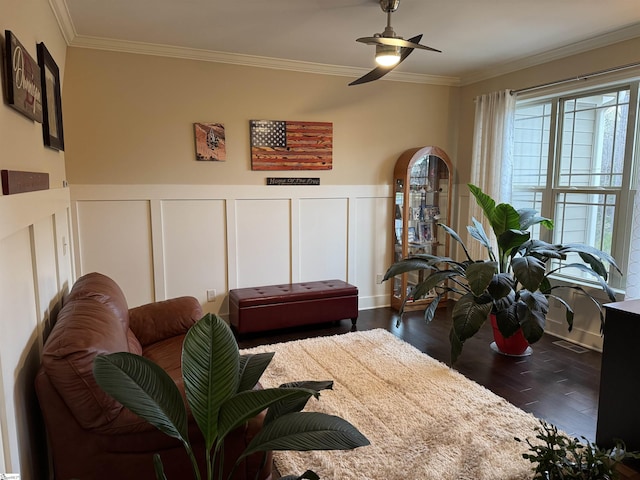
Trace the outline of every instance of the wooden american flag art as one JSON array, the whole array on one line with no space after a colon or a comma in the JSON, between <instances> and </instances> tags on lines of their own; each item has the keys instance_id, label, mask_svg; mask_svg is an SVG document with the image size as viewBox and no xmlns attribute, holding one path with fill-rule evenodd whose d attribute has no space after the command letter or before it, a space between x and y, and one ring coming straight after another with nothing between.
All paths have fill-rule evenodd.
<instances>
[{"instance_id":1,"label":"wooden american flag art","mask_svg":"<svg viewBox=\"0 0 640 480\"><path fill-rule=\"evenodd\" d=\"M252 170L272 171L277 170L332 170L332 163L333 127L331 122L280 121L276 120L250 120Z\"/></svg>"}]
</instances>

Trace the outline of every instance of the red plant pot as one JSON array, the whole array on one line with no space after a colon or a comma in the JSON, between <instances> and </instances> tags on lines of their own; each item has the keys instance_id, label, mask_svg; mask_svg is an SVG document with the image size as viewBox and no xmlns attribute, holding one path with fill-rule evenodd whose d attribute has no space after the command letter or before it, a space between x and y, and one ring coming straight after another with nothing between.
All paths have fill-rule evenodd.
<instances>
[{"instance_id":1,"label":"red plant pot","mask_svg":"<svg viewBox=\"0 0 640 480\"><path fill-rule=\"evenodd\" d=\"M491 314L490 316L493 329L495 343L500 353L516 356L526 355L529 345L523 334L522 329L518 330L515 334L510 337L506 338L503 336L498 327L495 315Z\"/></svg>"}]
</instances>

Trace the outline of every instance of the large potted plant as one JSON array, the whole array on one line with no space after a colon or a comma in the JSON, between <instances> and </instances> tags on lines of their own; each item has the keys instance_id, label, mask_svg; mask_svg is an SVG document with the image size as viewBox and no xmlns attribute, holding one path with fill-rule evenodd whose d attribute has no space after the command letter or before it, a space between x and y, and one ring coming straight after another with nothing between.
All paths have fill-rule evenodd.
<instances>
[{"instance_id":1,"label":"large potted plant","mask_svg":"<svg viewBox=\"0 0 640 480\"><path fill-rule=\"evenodd\" d=\"M552 285L549 277L563 269L574 268L587 273L611 300L615 301L614 291L607 284L608 275L607 264L620 271L613 257L605 252L583 244L552 244L531 238L530 228L535 225L553 229L553 223L550 219L538 216L534 209L516 210L512 205L505 203L498 204L476 186L469 184L469 188L493 230L495 246L479 221L474 218L467 228L472 238L482 244L488 255L483 259L472 259L466 246L458 234L450 226L439 225L462 249L466 258L460 262L449 257L427 254L412 255L391 265L385 275L384 280L409 271L430 270L431 274L415 286L410 297L414 299L432 296L433 300L425 310L425 320L431 321L441 299L452 294L458 298L452 310L453 323L450 334L451 360L454 364L461 353L464 342L476 334L491 314L496 330L507 340L514 339L514 335L522 335L525 347L538 341L543 336L549 305L548 298L554 298L563 306L569 330L573 328L574 310L564 299L556 295L557 289L574 289L591 301L599 313L602 324L604 320L601 304L580 285ZM567 262L568 257L575 261Z\"/></svg>"},{"instance_id":2,"label":"large potted plant","mask_svg":"<svg viewBox=\"0 0 640 480\"><path fill-rule=\"evenodd\" d=\"M318 382L312 381L298 382L282 385L278 388L253 389L272 359L273 353L240 355L236 341L228 325L216 315L207 314L188 331L183 344L182 357L182 371L187 403L205 439L206 450L207 478L211 480L217 470L218 478L222 479L222 450L227 434L267 408L262 430L254 437L238 460L236 466L246 455L274 450L323 450L352 449L370 443L353 425L342 418L322 413L302 411L310 397L319 397L319 390L333 387L331 381ZM141 356L125 352L96 356L94 363L94 376L100 387L126 407L168 435L181 441L191 461L196 479L200 480L201 474L187 431L187 409L180 392L175 383L161 367ZM158 480L165 479L160 456L156 454L154 461ZM309 470L301 476L284 478L318 478Z\"/></svg>"}]
</instances>

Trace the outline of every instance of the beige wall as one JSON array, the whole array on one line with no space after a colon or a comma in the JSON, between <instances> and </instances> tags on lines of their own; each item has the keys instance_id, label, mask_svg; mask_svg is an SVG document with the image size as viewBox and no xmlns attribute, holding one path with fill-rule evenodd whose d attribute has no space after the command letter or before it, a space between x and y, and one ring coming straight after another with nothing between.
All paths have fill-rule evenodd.
<instances>
[{"instance_id":1,"label":"beige wall","mask_svg":"<svg viewBox=\"0 0 640 480\"><path fill-rule=\"evenodd\" d=\"M0 108L0 168L50 173L50 190L4 196L0 196L0 318L0 472L18 472L23 480L38 480L46 477L46 453L43 449L46 437L38 415L38 407L32 382L40 362L42 339L65 290L72 281L72 256L70 248L69 189L61 188L65 176L64 153L44 147L41 124L33 122L4 103ZM66 45L47 0L0 0L0 31L11 30L33 58L37 59L36 44L43 41L64 74Z\"/></svg>"},{"instance_id":2,"label":"beige wall","mask_svg":"<svg viewBox=\"0 0 640 480\"><path fill-rule=\"evenodd\" d=\"M264 184L266 176L319 176L323 185L346 184L373 185L390 183L394 161L407 148L425 145L438 145L455 158L451 113L455 113L455 88L388 81L379 81L366 85L349 87L347 77L310 74L161 57L69 48L64 91L67 147L66 156L70 184L212 184L243 185ZM250 167L249 124L250 119L300 120L333 122L333 170L318 172L253 172ZM193 122L219 122L225 124L227 144L227 162L197 162L194 156Z\"/></svg>"},{"instance_id":3,"label":"beige wall","mask_svg":"<svg viewBox=\"0 0 640 480\"><path fill-rule=\"evenodd\" d=\"M50 184L52 188L61 188L65 173L64 153L45 148L43 144L41 124L34 122L5 104L0 110L0 143L2 154L0 158L0 168L5 169L45 172L50 173ZM66 47L50 8L47 0L25 0L18 3L12 0L0 0L2 15L0 19L0 28L2 28L2 40L4 45L4 30L10 30L26 48L29 54L37 61L36 44L44 41L62 73L64 72Z\"/></svg>"},{"instance_id":4,"label":"beige wall","mask_svg":"<svg viewBox=\"0 0 640 480\"><path fill-rule=\"evenodd\" d=\"M375 283L390 263L391 220L388 215L393 169L397 157L408 148L434 144L446 150L454 160L455 128L450 113L457 101L455 87L382 81L351 88L347 77L300 73L153 56L69 48L64 88L68 178L71 186L76 242L76 274L98 269L119 281L133 304L169 297L179 284L181 293L197 296L208 311L226 314L228 289L263 284L340 278L359 286L362 309L389 304L388 285ZM327 121L333 123L333 170L262 172L250 170L249 123L251 119ZM193 122L220 122L226 126L227 162L199 162L195 160ZM266 187L266 176L321 177L320 187ZM184 243L210 229L222 248ZM206 302L206 290L217 290L216 301ZM180 239L172 234L180 219ZM135 242L129 234L138 231Z\"/></svg>"}]
</instances>

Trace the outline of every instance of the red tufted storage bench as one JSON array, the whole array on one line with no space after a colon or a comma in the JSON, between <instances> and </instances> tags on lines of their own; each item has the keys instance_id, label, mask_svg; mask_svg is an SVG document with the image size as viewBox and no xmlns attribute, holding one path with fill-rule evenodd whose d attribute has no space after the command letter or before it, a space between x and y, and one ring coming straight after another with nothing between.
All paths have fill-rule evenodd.
<instances>
[{"instance_id":1,"label":"red tufted storage bench","mask_svg":"<svg viewBox=\"0 0 640 480\"><path fill-rule=\"evenodd\" d=\"M230 290L229 299L230 323L239 334L267 331L290 327L335 321L349 318L355 326L358 314L358 288L340 280L329 280L236 289Z\"/></svg>"}]
</instances>

